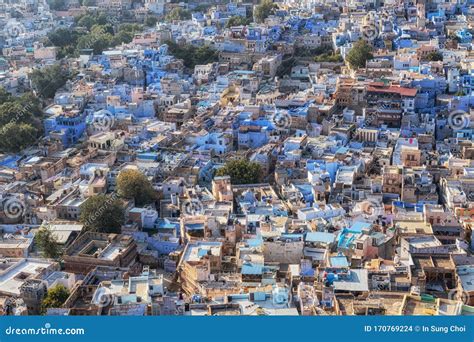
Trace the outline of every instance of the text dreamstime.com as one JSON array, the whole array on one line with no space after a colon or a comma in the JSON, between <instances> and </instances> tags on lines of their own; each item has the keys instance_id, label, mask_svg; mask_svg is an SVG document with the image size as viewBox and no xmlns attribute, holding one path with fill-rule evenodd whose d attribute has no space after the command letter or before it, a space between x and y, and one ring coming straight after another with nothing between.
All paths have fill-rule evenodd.
<instances>
[{"instance_id":1,"label":"text dreamstime.com","mask_svg":"<svg viewBox=\"0 0 474 342\"><path fill-rule=\"evenodd\" d=\"M51 327L51 324L47 323L42 327L34 328L18 328L9 326L5 330L5 335L85 335L85 329L81 328L55 328Z\"/></svg>"}]
</instances>

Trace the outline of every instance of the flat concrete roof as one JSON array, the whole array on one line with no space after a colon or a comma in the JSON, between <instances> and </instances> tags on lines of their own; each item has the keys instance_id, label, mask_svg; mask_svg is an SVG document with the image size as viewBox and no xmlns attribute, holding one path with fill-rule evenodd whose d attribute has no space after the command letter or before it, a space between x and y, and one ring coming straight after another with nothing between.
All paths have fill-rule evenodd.
<instances>
[{"instance_id":1,"label":"flat concrete roof","mask_svg":"<svg viewBox=\"0 0 474 342\"><path fill-rule=\"evenodd\" d=\"M198 261L202 259L206 255L207 255L209 251L212 255L216 256L220 255L220 249L223 243L219 242L210 242L200 241L200 242L188 244L184 257L183 261Z\"/></svg>"},{"instance_id":2,"label":"flat concrete roof","mask_svg":"<svg viewBox=\"0 0 474 342\"><path fill-rule=\"evenodd\" d=\"M30 279L36 276L44 269L50 267L53 263L46 260L38 259L15 259L9 266L0 273L0 291L6 294L15 295L15 296L20 294L20 288L23 283L28 279Z\"/></svg>"}]
</instances>

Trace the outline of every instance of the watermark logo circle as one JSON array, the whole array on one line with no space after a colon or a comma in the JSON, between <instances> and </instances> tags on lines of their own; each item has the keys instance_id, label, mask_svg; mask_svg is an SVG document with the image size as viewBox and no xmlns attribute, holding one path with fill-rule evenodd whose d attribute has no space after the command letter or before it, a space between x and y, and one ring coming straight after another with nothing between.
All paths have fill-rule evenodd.
<instances>
[{"instance_id":1,"label":"watermark logo circle","mask_svg":"<svg viewBox=\"0 0 474 342\"><path fill-rule=\"evenodd\" d=\"M114 124L115 120L114 116L110 111L106 110L101 110L97 112L95 112L93 117L92 124L96 129L101 130L107 130L112 128Z\"/></svg>"},{"instance_id":2,"label":"watermark logo circle","mask_svg":"<svg viewBox=\"0 0 474 342\"><path fill-rule=\"evenodd\" d=\"M189 216L200 215L204 213L204 207L201 201L200 201L196 199L190 199L192 200L187 200L183 201L182 206L182 211L184 214Z\"/></svg>"},{"instance_id":3,"label":"watermark logo circle","mask_svg":"<svg viewBox=\"0 0 474 342\"><path fill-rule=\"evenodd\" d=\"M3 204L3 209L5 216L11 219L17 219L23 216L25 209L25 205L22 201L15 197L14 197L7 199Z\"/></svg>"},{"instance_id":4,"label":"watermark logo circle","mask_svg":"<svg viewBox=\"0 0 474 342\"><path fill-rule=\"evenodd\" d=\"M356 213L362 214L365 216L369 219L376 219L380 216L384 214L384 210L383 205L378 202L379 201L369 200L364 200L356 205L356 210L353 211Z\"/></svg>"},{"instance_id":5,"label":"watermark logo circle","mask_svg":"<svg viewBox=\"0 0 474 342\"><path fill-rule=\"evenodd\" d=\"M22 34L26 32L26 28L25 27L22 23L15 20L9 20L5 26L4 31L8 37L12 38L16 38L20 36Z\"/></svg>"},{"instance_id":6,"label":"watermark logo circle","mask_svg":"<svg viewBox=\"0 0 474 342\"><path fill-rule=\"evenodd\" d=\"M379 31L378 26L372 23L370 24L364 25L362 29L362 34L365 39L369 41L372 41L376 39L379 35Z\"/></svg>"},{"instance_id":7,"label":"watermark logo circle","mask_svg":"<svg viewBox=\"0 0 474 342\"><path fill-rule=\"evenodd\" d=\"M272 116L272 121L276 127L282 129L286 129L290 127L292 122L292 118L290 114L286 112L282 112L278 111Z\"/></svg>"},{"instance_id":8,"label":"watermark logo circle","mask_svg":"<svg viewBox=\"0 0 474 342\"><path fill-rule=\"evenodd\" d=\"M469 127L471 122L470 114L465 111L461 110L457 110L450 112L448 118L448 125L454 130L459 130L464 129Z\"/></svg>"},{"instance_id":9,"label":"watermark logo circle","mask_svg":"<svg viewBox=\"0 0 474 342\"><path fill-rule=\"evenodd\" d=\"M470 294L466 291L459 289L455 288L457 289L453 289L448 292L448 298L449 300L460 301L465 305L469 305L470 299Z\"/></svg>"},{"instance_id":10,"label":"watermark logo circle","mask_svg":"<svg viewBox=\"0 0 474 342\"><path fill-rule=\"evenodd\" d=\"M474 201L474 191L470 191L467 196L467 199L470 201Z\"/></svg>"},{"instance_id":11,"label":"watermark logo circle","mask_svg":"<svg viewBox=\"0 0 474 342\"><path fill-rule=\"evenodd\" d=\"M96 304L97 306L102 308L107 307L113 304L114 300L114 295L108 292L102 292L98 297Z\"/></svg>"},{"instance_id":12,"label":"watermark logo circle","mask_svg":"<svg viewBox=\"0 0 474 342\"><path fill-rule=\"evenodd\" d=\"M293 298L292 297L292 291L285 287L280 289L284 290L282 291L277 291L273 293L272 298L273 306L276 308L285 308L290 306L292 302Z\"/></svg>"}]
</instances>

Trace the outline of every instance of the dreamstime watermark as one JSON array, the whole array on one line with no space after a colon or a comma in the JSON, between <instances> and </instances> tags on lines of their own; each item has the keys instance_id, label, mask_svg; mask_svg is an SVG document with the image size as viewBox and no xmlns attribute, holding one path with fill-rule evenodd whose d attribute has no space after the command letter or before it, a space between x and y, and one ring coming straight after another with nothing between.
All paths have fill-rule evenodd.
<instances>
[{"instance_id":1,"label":"dreamstime watermark","mask_svg":"<svg viewBox=\"0 0 474 342\"><path fill-rule=\"evenodd\" d=\"M275 113L272 117L272 121L277 128L282 129L287 129L291 127L292 122L292 118L290 114L288 112L284 111L275 111Z\"/></svg>"},{"instance_id":2,"label":"dreamstime watermark","mask_svg":"<svg viewBox=\"0 0 474 342\"><path fill-rule=\"evenodd\" d=\"M451 112L450 112L448 116L448 125L454 130L460 130L465 129L469 127L472 119L470 114L465 111L461 110L455 110Z\"/></svg>"},{"instance_id":3,"label":"dreamstime watermark","mask_svg":"<svg viewBox=\"0 0 474 342\"><path fill-rule=\"evenodd\" d=\"M354 208L353 213L357 215L357 214L361 214L365 216L367 219L371 220L375 220L384 214L384 209L383 205L379 202L374 200L365 200L357 203Z\"/></svg>"},{"instance_id":4,"label":"dreamstime watermark","mask_svg":"<svg viewBox=\"0 0 474 342\"><path fill-rule=\"evenodd\" d=\"M84 223L85 226L93 226L99 217L103 215L103 214L113 203L115 201L118 199L118 196L115 192L108 196L105 202L90 215Z\"/></svg>"},{"instance_id":5,"label":"dreamstime watermark","mask_svg":"<svg viewBox=\"0 0 474 342\"><path fill-rule=\"evenodd\" d=\"M95 302L95 303L98 307L103 308L107 307L113 304L114 300L114 295L107 290L105 290L105 291L99 294L97 299Z\"/></svg>"},{"instance_id":6,"label":"dreamstime watermark","mask_svg":"<svg viewBox=\"0 0 474 342\"><path fill-rule=\"evenodd\" d=\"M474 191L470 191L467 195L468 202L469 201L474 201Z\"/></svg>"},{"instance_id":7,"label":"dreamstime watermark","mask_svg":"<svg viewBox=\"0 0 474 342\"><path fill-rule=\"evenodd\" d=\"M22 118L27 117L30 112L34 109L33 105L31 103L25 104L27 105L22 106L20 110L14 114L14 116L7 124L2 126L0 129L0 134L4 134L7 129L6 126L10 124L14 124L19 122Z\"/></svg>"},{"instance_id":8,"label":"dreamstime watermark","mask_svg":"<svg viewBox=\"0 0 474 342\"><path fill-rule=\"evenodd\" d=\"M286 287L277 287L277 288L273 290L272 297L272 302L274 307L277 308L285 308L290 307L293 300L292 291Z\"/></svg>"},{"instance_id":9,"label":"dreamstime watermark","mask_svg":"<svg viewBox=\"0 0 474 342\"><path fill-rule=\"evenodd\" d=\"M372 113L368 115L365 118L365 124L368 126L370 126L375 123L376 119L377 119L377 115L374 113Z\"/></svg>"},{"instance_id":10,"label":"dreamstime watermark","mask_svg":"<svg viewBox=\"0 0 474 342\"><path fill-rule=\"evenodd\" d=\"M4 28L4 31L7 37L12 38L16 38L25 33L26 29L24 25L20 22L16 20L12 19L7 22L7 23Z\"/></svg>"},{"instance_id":11,"label":"dreamstime watermark","mask_svg":"<svg viewBox=\"0 0 474 342\"><path fill-rule=\"evenodd\" d=\"M181 212L188 216L202 215L204 212L204 206L202 202L200 200L196 199L192 199L188 200L184 200L182 203L181 208Z\"/></svg>"},{"instance_id":12,"label":"dreamstime watermark","mask_svg":"<svg viewBox=\"0 0 474 342\"><path fill-rule=\"evenodd\" d=\"M466 291L456 288L455 289L451 289L448 293L448 299L450 300L459 301L463 303L465 305L469 305L470 301L470 294Z\"/></svg>"},{"instance_id":13,"label":"dreamstime watermark","mask_svg":"<svg viewBox=\"0 0 474 342\"><path fill-rule=\"evenodd\" d=\"M5 329L5 334L8 335L85 335L85 328L53 328L50 323L45 323L44 327L32 328L18 328L10 326Z\"/></svg>"},{"instance_id":14,"label":"dreamstime watermark","mask_svg":"<svg viewBox=\"0 0 474 342\"><path fill-rule=\"evenodd\" d=\"M374 18L368 23L362 26L361 32L364 39L370 42L374 41L375 40L380 37L381 33L379 22L383 24L384 22L389 21L390 21L390 17L388 13L387 12L383 12L380 17Z\"/></svg>"},{"instance_id":15,"label":"dreamstime watermark","mask_svg":"<svg viewBox=\"0 0 474 342\"><path fill-rule=\"evenodd\" d=\"M362 35L366 40L371 41L375 40L378 36L379 36L380 32L376 24L374 23L369 23L371 24L367 24L362 27Z\"/></svg>"},{"instance_id":16,"label":"dreamstime watermark","mask_svg":"<svg viewBox=\"0 0 474 342\"><path fill-rule=\"evenodd\" d=\"M4 200L2 204L3 208L4 215L9 218L12 219L17 219L21 218L24 214L25 212L25 202L20 199L14 196L4 199Z\"/></svg>"},{"instance_id":17,"label":"dreamstime watermark","mask_svg":"<svg viewBox=\"0 0 474 342\"><path fill-rule=\"evenodd\" d=\"M92 125L95 129L99 130L104 131L110 130L113 126L115 122L115 120L114 115L109 111L104 109L99 111L98 111L93 114Z\"/></svg>"},{"instance_id":18,"label":"dreamstime watermark","mask_svg":"<svg viewBox=\"0 0 474 342\"><path fill-rule=\"evenodd\" d=\"M275 44L276 40L274 36L270 36L270 34L264 42L264 46L265 50L266 50L271 47Z\"/></svg>"}]
</instances>

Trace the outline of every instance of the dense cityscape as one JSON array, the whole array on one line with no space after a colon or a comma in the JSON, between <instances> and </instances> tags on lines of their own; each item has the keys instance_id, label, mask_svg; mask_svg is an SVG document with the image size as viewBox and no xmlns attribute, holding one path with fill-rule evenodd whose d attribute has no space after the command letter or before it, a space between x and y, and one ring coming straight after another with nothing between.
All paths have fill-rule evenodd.
<instances>
[{"instance_id":1,"label":"dense cityscape","mask_svg":"<svg viewBox=\"0 0 474 342\"><path fill-rule=\"evenodd\" d=\"M404 315L472 315L474 311L474 263L472 233L474 222L474 56L474 0L201 0L0 0L0 315L140 316L291 315L299 316Z\"/></svg>"}]
</instances>

